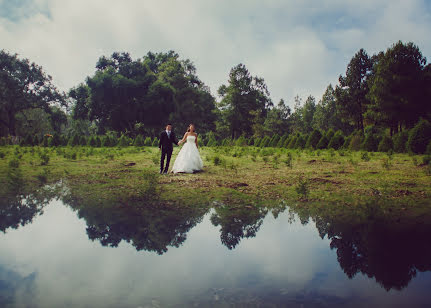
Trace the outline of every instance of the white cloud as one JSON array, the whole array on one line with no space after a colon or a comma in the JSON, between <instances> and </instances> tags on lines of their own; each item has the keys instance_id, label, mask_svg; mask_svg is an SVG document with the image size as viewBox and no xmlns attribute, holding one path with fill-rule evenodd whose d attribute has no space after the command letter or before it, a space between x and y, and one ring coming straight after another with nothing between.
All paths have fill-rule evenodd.
<instances>
[{"instance_id":1,"label":"white cloud","mask_svg":"<svg viewBox=\"0 0 431 308\"><path fill-rule=\"evenodd\" d=\"M129 51L134 58L141 57L149 51L162 51L175 50L184 58L190 58L196 65L200 78L211 87L213 95L221 84L227 81L229 70L240 62L244 63L252 74L265 78L275 103L281 98L292 104L294 95L306 96L312 94L320 98L328 83L336 82L339 74L344 73L346 65L355 52L363 47L371 54L385 49L398 40L412 41L419 45L425 56L431 54L431 43L428 39L427 31L431 26L430 10L424 0L402 1L343 1L339 0L323 1L284 1L278 0L262 1L159 1L155 2L134 0L123 1L81 0L72 1L38 0L29 3L26 7L20 7L12 20L0 13L0 27L1 47L38 63L54 77L54 82L64 91L76 85L94 72L95 63L100 55L109 55L114 51ZM0 8L5 4L0 0Z\"/></svg>"}]
</instances>

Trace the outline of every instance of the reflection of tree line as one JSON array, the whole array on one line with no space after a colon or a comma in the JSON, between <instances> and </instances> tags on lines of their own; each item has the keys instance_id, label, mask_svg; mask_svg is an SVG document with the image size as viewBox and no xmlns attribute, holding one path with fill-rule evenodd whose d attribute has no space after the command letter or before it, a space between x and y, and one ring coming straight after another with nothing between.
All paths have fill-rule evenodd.
<instances>
[{"instance_id":1,"label":"reflection of tree line","mask_svg":"<svg viewBox=\"0 0 431 308\"><path fill-rule=\"evenodd\" d=\"M190 230L201 221L207 209L195 207L176 207L160 204L141 205L139 204L103 206L103 204L89 205L85 205L81 203L69 203L70 206L78 211L79 217L85 219L87 226L87 231L88 237L92 240L99 240L103 246L117 247L122 240L130 243L139 251L141 250L152 251L162 254L168 250L168 246L175 247L179 247L186 239L188 231Z\"/></svg>"},{"instance_id":2,"label":"reflection of tree line","mask_svg":"<svg viewBox=\"0 0 431 308\"><path fill-rule=\"evenodd\" d=\"M8 195L0 197L0 231L5 232L10 228L16 229L21 226L31 223L35 216L42 213L43 208L47 205L56 193L50 189L42 189L39 191L25 195Z\"/></svg>"},{"instance_id":3,"label":"reflection of tree line","mask_svg":"<svg viewBox=\"0 0 431 308\"><path fill-rule=\"evenodd\" d=\"M431 224L407 219L403 222L376 217L353 223L347 220L343 220L336 217L326 218L315 216L311 218L315 223L321 238L328 237L331 249L335 249L337 253L337 259L342 269L349 278L353 278L356 274L361 273L375 279L378 283L388 291L392 289L400 290L406 287L418 272L431 271ZM307 223L309 216L302 211L299 215L303 224Z\"/></svg>"},{"instance_id":4,"label":"reflection of tree line","mask_svg":"<svg viewBox=\"0 0 431 308\"><path fill-rule=\"evenodd\" d=\"M221 232L220 238L222 243L229 249L234 249L238 244L242 238L246 238L255 237L260 228L267 213L267 209L253 206L245 207L241 206L237 208L234 208L224 205L219 207L215 208L215 212L211 217L211 221L214 226L221 226L220 232Z\"/></svg>"},{"instance_id":5,"label":"reflection of tree line","mask_svg":"<svg viewBox=\"0 0 431 308\"><path fill-rule=\"evenodd\" d=\"M407 286L418 272L431 271L431 225L406 219L401 222L391 221L377 216L353 222L347 219L343 220L335 216L327 217L312 215L304 208L290 211L289 223L295 212L302 224L314 221L321 237L328 236L331 249L336 249L339 265L350 279L359 272L373 278L387 290L394 289L399 290ZM98 240L102 245L116 247L123 240L129 242L138 250L154 251L159 254L165 253L169 247L179 247L186 239L188 231L201 222L209 207L171 206L161 204L143 205L136 204L120 205L91 204L85 200L77 201L69 196L63 197L63 201L77 211L79 216L86 220L88 237L92 240ZM214 226L220 226L220 241L229 249L234 249L242 239L254 237L259 230L268 211L265 207L217 205L210 219ZM17 228L31 222L34 216L40 213L53 196L52 193L43 192L24 196L5 197L0 200L0 230L4 232L9 228ZM285 208L271 209L275 219Z\"/></svg>"}]
</instances>

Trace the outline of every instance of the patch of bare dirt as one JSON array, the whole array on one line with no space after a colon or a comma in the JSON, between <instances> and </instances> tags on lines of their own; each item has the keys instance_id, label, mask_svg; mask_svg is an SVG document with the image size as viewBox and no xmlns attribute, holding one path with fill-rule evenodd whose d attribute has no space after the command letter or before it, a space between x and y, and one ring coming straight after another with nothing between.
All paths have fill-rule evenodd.
<instances>
[{"instance_id":1,"label":"patch of bare dirt","mask_svg":"<svg viewBox=\"0 0 431 308\"><path fill-rule=\"evenodd\" d=\"M229 188L236 189L241 187L245 187L250 186L246 183L241 183L237 182L239 183L230 183L224 186Z\"/></svg>"},{"instance_id":2,"label":"patch of bare dirt","mask_svg":"<svg viewBox=\"0 0 431 308\"><path fill-rule=\"evenodd\" d=\"M338 185L342 183L338 181L337 181L324 178L314 178L310 179L310 181L311 183L326 184L328 183Z\"/></svg>"},{"instance_id":3,"label":"patch of bare dirt","mask_svg":"<svg viewBox=\"0 0 431 308\"><path fill-rule=\"evenodd\" d=\"M396 190L395 192L395 196L398 197L411 195L414 193L408 190Z\"/></svg>"}]
</instances>

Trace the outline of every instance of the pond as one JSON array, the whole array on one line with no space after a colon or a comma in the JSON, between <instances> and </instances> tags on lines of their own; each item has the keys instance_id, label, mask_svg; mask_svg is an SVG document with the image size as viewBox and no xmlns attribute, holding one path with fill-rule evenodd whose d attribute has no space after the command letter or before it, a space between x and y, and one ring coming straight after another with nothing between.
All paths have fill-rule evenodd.
<instances>
[{"instance_id":1,"label":"pond","mask_svg":"<svg viewBox=\"0 0 431 308\"><path fill-rule=\"evenodd\" d=\"M59 196L31 195L3 199L0 205L0 279L0 306L5 307L365 307L427 307L431 299L431 231L428 225L405 225L396 228L381 221L373 221L353 225L305 215L294 211L284 204L275 209L246 206L242 207L228 207L220 202L193 208L158 206L131 206L126 204L97 207Z\"/></svg>"}]
</instances>

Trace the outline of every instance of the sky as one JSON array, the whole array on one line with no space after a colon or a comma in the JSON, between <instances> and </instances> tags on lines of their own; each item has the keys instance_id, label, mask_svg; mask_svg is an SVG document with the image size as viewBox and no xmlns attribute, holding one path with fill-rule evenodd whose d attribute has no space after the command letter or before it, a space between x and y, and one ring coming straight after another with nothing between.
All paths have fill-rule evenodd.
<instances>
[{"instance_id":1,"label":"sky","mask_svg":"<svg viewBox=\"0 0 431 308\"><path fill-rule=\"evenodd\" d=\"M158 52L176 51L182 59L189 59L195 64L199 78L210 87L212 95L216 95L219 86L227 83L230 69L240 63L244 64L252 75L264 78L274 103L282 99L292 107L296 94L304 99L311 94L319 101L328 85L337 83L339 75L345 73L348 62L359 49L363 48L371 55L388 48L399 40L416 43L425 57L431 57L431 0L267 0L263 1L251 0L197 0L169 1L125 0L121 1L105 0L0 0L0 48L41 65L61 90L66 91L84 81L86 77L94 74L96 61L102 55L109 56L115 51L128 51L134 59L144 57L149 51Z\"/></svg>"}]
</instances>

